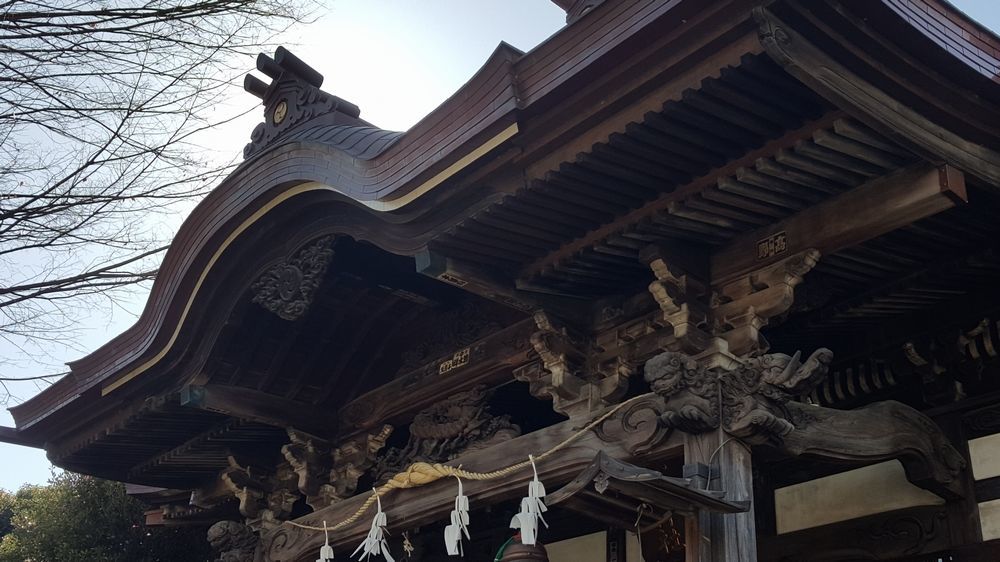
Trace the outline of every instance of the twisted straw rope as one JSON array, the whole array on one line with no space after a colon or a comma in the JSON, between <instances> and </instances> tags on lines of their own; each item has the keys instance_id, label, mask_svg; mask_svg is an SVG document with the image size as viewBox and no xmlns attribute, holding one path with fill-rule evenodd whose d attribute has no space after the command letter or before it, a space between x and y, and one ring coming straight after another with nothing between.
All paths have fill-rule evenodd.
<instances>
[{"instance_id":1,"label":"twisted straw rope","mask_svg":"<svg viewBox=\"0 0 1000 562\"><path fill-rule=\"evenodd\" d=\"M419 487L449 476L455 476L469 480L494 480L530 466L532 461L529 459L492 472L473 472L457 467L436 463L417 462L412 464L404 471L395 475L387 482L372 493L353 515L335 525L324 528L302 524L291 521L284 522L296 527L308 530L323 532L338 530L354 523L375 503L376 499L395 489L403 489ZM543 453L530 457L536 460L542 460L568 446L628 405L649 395L644 394L620 403L589 423L583 428Z\"/></svg>"}]
</instances>

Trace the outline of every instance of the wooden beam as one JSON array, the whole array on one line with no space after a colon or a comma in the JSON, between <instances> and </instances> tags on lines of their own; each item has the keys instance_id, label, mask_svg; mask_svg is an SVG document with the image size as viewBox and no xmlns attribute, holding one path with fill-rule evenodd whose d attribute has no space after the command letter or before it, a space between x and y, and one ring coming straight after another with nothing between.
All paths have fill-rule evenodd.
<instances>
[{"instance_id":1,"label":"wooden beam","mask_svg":"<svg viewBox=\"0 0 1000 562\"><path fill-rule=\"evenodd\" d=\"M0 442L29 447L38 448L43 448L43 444L24 435L15 428L0 426Z\"/></svg>"},{"instance_id":2,"label":"wooden beam","mask_svg":"<svg viewBox=\"0 0 1000 562\"><path fill-rule=\"evenodd\" d=\"M781 149L792 147L800 141L811 139L816 131L832 127L837 120L843 118L845 114L835 110L792 131L716 169L669 193L665 193L656 199L564 245L523 268L518 275L519 287L529 287L531 279L582 251L614 235L627 230L629 226L642 222L668 210L679 202L694 196L708 187L715 185L719 178L735 174L741 168L752 167L757 160L771 156Z\"/></svg>"},{"instance_id":3,"label":"wooden beam","mask_svg":"<svg viewBox=\"0 0 1000 562\"><path fill-rule=\"evenodd\" d=\"M510 286L510 282L497 275L482 270L460 260L450 258L441 253L425 250L415 255L416 267L419 273L485 298L525 312L531 312L540 307L534 302L525 299L523 294Z\"/></svg>"},{"instance_id":4,"label":"wooden beam","mask_svg":"<svg viewBox=\"0 0 1000 562\"><path fill-rule=\"evenodd\" d=\"M991 148L966 139L955 132L959 127L938 124L907 103L900 100L899 94L926 96L916 84L921 82L908 76L905 80L893 75L884 63L884 52L870 53L852 49L863 65L878 70L881 75L896 79L900 84L888 90L884 90L865 80L855 70L857 63L846 66L812 42L765 7L753 8L753 15L758 25L761 43L768 54L790 74L836 105L849 111L869 126L894 139L919 147L924 154L954 163L973 175L984 179L991 186L1000 185L1000 153ZM818 31L810 25L808 35L822 41L831 41L850 48L854 41L843 36L826 23L811 18ZM858 28L876 29L871 24L858 22Z\"/></svg>"},{"instance_id":5,"label":"wooden beam","mask_svg":"<svg viewBox=\"0 0 1000 562\"><path fill-rule=\"evenodd\" d=\"M328 410L308 404L247 388L221 385L188 385L180 391L180 405L225 414L242 419L250 420L282 428L291 427L312 432L322 436L334 434L338 427L337 417Z\"/></svg>"},{"instance_id":6,"label":"wooden beam","mask_svg":"<svg viewBox=\"0 0 1000 562\"><path fill-rule=\"evenodd\" d=\"M454 349L447 355L440 357L373 390L358 397L342 407L339 412L342 430L339 437L344 438L380 427L385 423L394 424L398 421L411 419L412 415L449 395L469 389L478 384L495 384L510 379L510 370L528 362L533 350L529 339L536 329L533 319L525 319L464 347Z\"/></svg>"},{"instance_id":7,"label":"wooden beam","mask_svg":"<svg viewBox=\"0 0 1000 562\"><path fill-rule=\"evenodd\" d=\"M716 252L711 259L711 277L713 285L727 282L807 249L814 248L824 255L855 245L968 201L962 172L948 165L937 167L927 163L920 163L868 182L855 189L805 210L776 224L761 228L741 236Z\"/></svg>"},{"instance_id":8,"label":"wooden beam","mask_svg":"<svg viewBox=\"0 0 1000 562\"><path fill-rule=\"evenodd\" d=\"M679 431L664 435L657 421L657 409L638 404L614 416L593 432L588 433L558 453L537 463L539 478L552 489L570 480L591 464L597 451L602 451L611 457L629 461L641 453L644 464L655 465L667 458L680 456L683 438ZM388 516L388 528L395 537L403 530L439 522L454 507L455 483L450 477L416 488L395 490L383 496L381 503ZM466 454L448 463L472 471L493 471L521 461L529 455L546 451L580 430L580 420L569 420L488 448ZM323 534L284 525L262 536L264 562L299 560L313 557L323 543ZM476 505L483 506L523 496L532 477L531 468L524 468L498 479L486 481L468 480L463 482L465 492ZM353 515L370 494L363 493L297 519L296 523L319 526L325 521L335 524ZM330 544L336 548L356 545L368 531L372 510L353 523L330 534Z\"/></svg>"},{"instance_id":9,"label":"wooden beam","mask_svg":"<svg viewBox=\"0 0 1000 562\"><path fill-rule=\"evenodd\" d=\"M727 501L748 501L751 507L747 512L727 515L705 511L701 511L685 519L686 551L685 562L757 562L757 539L753 501L753 484L751 454L748 446L732 438L722 439L725 434L721 432L685 435L685 471L697 470L693 480L705 489L725 490ZM702 468L707 468L704 474L700 474Z\"/></svg>"}]
</instances>

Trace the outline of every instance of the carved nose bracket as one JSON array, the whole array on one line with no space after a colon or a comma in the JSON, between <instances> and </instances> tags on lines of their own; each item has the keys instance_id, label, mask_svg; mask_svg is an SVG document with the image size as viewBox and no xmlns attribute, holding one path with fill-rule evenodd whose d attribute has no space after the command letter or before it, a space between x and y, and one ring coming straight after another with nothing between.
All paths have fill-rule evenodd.
<instances>
[{"instance_id":1,"label":"carved nose bracket","mask_svg":"<svg viewBox=\"0 0 1000 562\"><path fill-rule=\"evenodd\" d=\"M648 263L656 278L648 288L663 312L662 321L673 329L674 340L666 348L691 354L707 366L733 368L737 365L737 358L767 352L769 345L760 331L771 319L787 312L793 303L795 288L818 262L820 255L816 249L807 249L753 271L731 279L712 280L706 253L678 250L660 246L648 248L641 257Z\"/></svg>"},{"instance_id":2,"label":"carved nose bracket","mask_svg":"<svg viewBox=\"0 0 1000 562\"><path fill-rule=\"evenodd\" d=\"M538 330L532 336L530 341L539 357L539 361L515 370L514 377L529 384L530 392L536 397L553 399L553 409L571 418L583 416L616 402L624 396L627 390L629 378L635 371L635 366L628 358L628 353L624 350L609 361L602 361L592 340L589 336L561 321L544 311L535 312L534 319Z\"/></svg>"}]
</instances>

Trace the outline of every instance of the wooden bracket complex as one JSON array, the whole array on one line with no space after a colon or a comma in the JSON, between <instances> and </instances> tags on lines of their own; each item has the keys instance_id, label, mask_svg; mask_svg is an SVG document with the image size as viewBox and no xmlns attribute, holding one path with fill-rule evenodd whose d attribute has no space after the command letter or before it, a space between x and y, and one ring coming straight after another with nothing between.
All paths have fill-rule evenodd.
<instances>
[{"instance_id":1,"label":"wooden bracket complex","mask_svg":"<svg viewBox=\"0 0 1000 562\"><path fill-rule=\"evenodd\" d=\"M551 397L554 410L571 418L579 417L618 401L626 393L629 378L634 371L633 366L621 355L613 365L598 365L590 359L595 355L590 338L560 322L544 311L535 312L534 318L538 330L531 336L531 343L539 357L540 363L532 363L515 370L515 378L529 383L530 392L537 397Z\"/></svg>"},{"instance_id":2,"label":"wooden bracket complex","mask_svg":"<svg viewBox=\"0 0 1000 562\"><path fill-rule=\"evenodd\" d=\"M699 356L708 365L733 365L737 357L767 352L768 344L759 331L770 319L786 312L793 303L795 286L802 282L804 276L819 260L819 252L813 249L804 250L760 269L715 286L709 282L707 264L700 266L683 257L675 258L670 250L662 247L649 249L644 254L656 278L648 288L663 313L662 321L673 329L674 341L667 348Z\"/></svg>"},{"instance_id":3,"label":"wooden bracket complex","mask_svg":"<svg viewBox=\"0 0 1000 562\"><path fill-rule=\"evenodd\" d=\"M753 501L753 483L750 445L768 445L793 456L806 455L862 465L896 458L902 463L909 480L946 498L960 497L964 459L934 422L913 408L895 401L878 402L852 411L837 410L796 402L796 397L807 394L826 377L833 354L827 349L818 349L803 363L798 355L768 354L734 360L734 364L711 366L681 352L667 351L647 361L644 376L654 392L664 400L659 422L665 430L685 431L685 463L705 463L718 479L704 482L711 489L725 489L727 501ZM753 507L750 512L724 518L704 512L686 520L690 560L752 562L756 560L756 536Z\"/></svg>"},{"instance_id":4,"label":"wooden bracket complex","mask_svg":"<svg viewBox=\"0 0 1000 562\"><path fill-rule=\"evenodd\" d=\"M666 404L660 419L664 428L686 431L685 463L707 463L732 500L753 500L751 455L745 444L769 444L795 456L806 454L862 463L898 457L913 482L946 496L955 496L964 462L933 422L915 410L897 402L884 402L849 413L801 404L792 399L807 393L825 377L833 353L820 349L803 364L797 355L765 354L770 348L760 329L792 308L796 288L824 253L831 254L966 201L963 175L956 169L920 163L865 184L779 222L740 236L718 249L660 246L647 248L641 255L656 276L648 289L660 308L662 322L673 332L662 347L671 350L646 362L645 376ZM687 535L693 560L753 562L757 548L753 511L723 519L704 513L688 520Z\"/></svg>"},{"instance_id":5,"label":"wooden bracket complex","mask_svg":"<svg viewBox=\"0 0 1000 562\"><path fill-rule=\"evenodd\" d=\"M212 482L192 492L190 504L202 508L210 508L235 498L240 513L245 519L247 526L256 531L272 530L290 517L295 503L302 498L316 511L353 496L360 478L374 465L377 453L383 448L393 427L386 425L376 434L359 434L335 448L326 440L292 428L286 429L290 442L280 448L284 461L268 471L232 455L228 457L228 467L222 470Z\"/></svg>"},{"instance_id":6,"label":"wooden bracket complex","mask_svg":"<svg viewBox=\"0 0 1000 562\"><path fill-rule=\"evenodd\" d=\"M715 251L704 248L649 247L642 252L641 258L648 263L657 279L648 288L663 312L663 322L672 328L676 341L667 348L695 355L706 365L732 367L736 358L764 353L769 347L759 331L772 319L786 313L793 303L795 288L818 262L821 254L831 254L874 238L894 229L967 202L963 172L947 165L936 167L927 163L918 163L869 182L772 225L742 235Z\"/></svg>"},{"instance_id":7,"label":"wooden bracket complex","mask_svg":"<svg viewBox=\"0 0 1000 562\"><path fill-rule=\"evenodd\" d=\"M297 477L296 484L297 490L305 497L308 504L316 510L329 504L329 494L322 494L324 486L328 486L327 481L332 459L329 442L289 427L288 432L290 443L282 446L281 453Z\"/></svg>"},{"instance_id":8,"label":"wooden bracket complex","mask_svg":"<svg viewBox=\"0 0 1000 562\"><path fill-rule=\"evenodd\" d=\"M333 463L330 475L331 484L337 500L353 496L356 490L360 478L376 461L378 453L384 448L389 437L394 429L391 425L384 424L378 431L365 433L343 443L333 450Z\"/></svg>"}]
</instances>

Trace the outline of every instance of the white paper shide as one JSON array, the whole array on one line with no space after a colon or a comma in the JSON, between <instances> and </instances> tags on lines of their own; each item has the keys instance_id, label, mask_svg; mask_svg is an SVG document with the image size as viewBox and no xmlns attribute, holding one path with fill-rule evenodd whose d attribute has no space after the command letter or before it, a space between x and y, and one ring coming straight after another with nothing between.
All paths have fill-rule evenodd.
<instances>
[{"instance_id":1,"label":"white paper shide","mask_svg":"<svg viewBox=\"0 0 1000 562\"><path fill-rule=\"evenodd\" d=\"M389 562L395 562L389 551L386 536L387 516L382 510L381 502L377 490L372 490L375 494L377 505L377 510L367 537L357 548L352 554L351 557L361 552L360 560L365 560L370 556L376 556L381 555Z\"/></svg>"},{"instance_id":2,"label":"white paper shide","mask_svg":"<svg viewBox=\"0 0 1000 562\"><path fill-rule=\"evenodd\" d=\"M466 540L470 539L468 528L469 520L469 498L464 495L462 483L460 478L456 477L458 480L458 493L455 499L454 508L450 515L450 524L445 527L444 532L444 538L448 554L452 556L464 556L464 550L462 542L463 535Z\"/></svg>"},{"instance_id":3,"label":"white paper shide","mask_svg":"<svg viewBox=\"0 0 1000 562\"><path fill-rule=\"evenodd\" d=\"M543 483L539 479L533 456L529 457L534 475L529 485L528 495L522 499L520 512L515 515L511 522L510 527L519 530L521 535L521 543L527 545L535 545L537 540L538 526L538 521L548 527L542 514L548 510L543 501L546 494Z\"/></svg>"}]
</instances>

